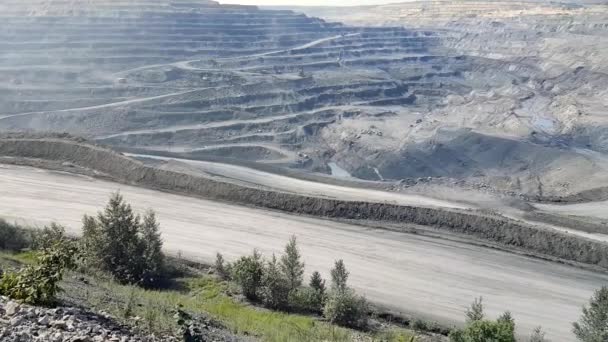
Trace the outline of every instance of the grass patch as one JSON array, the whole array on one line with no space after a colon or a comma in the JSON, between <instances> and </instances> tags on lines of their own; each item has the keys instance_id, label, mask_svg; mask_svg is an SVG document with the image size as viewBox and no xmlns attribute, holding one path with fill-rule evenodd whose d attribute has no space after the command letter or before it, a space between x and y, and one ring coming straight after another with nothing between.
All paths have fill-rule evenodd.
<instances>
[{"instance_id":1,"label":"grass patch","mask_svg":"<svg viewBox=\"0 0 608 342\"><path fill-rule=\"evenodd\" d=\"M36 253L32 251L24 252L8 252L0 250L0 268L8 268L12 269L19 268L26 264L30 264L34 262L36 258Z\"/></svg>"},{"instance_id":2,"label":"grass patch","mask_svg":"<svg viewBox=\"0 0 608 342\"><path fill-rule=\"evenodd\" d=\"M173 317L175 307L182 305L187 312L208 316L220 321L232 332L243 335L252 335L269 342L296 341L351 341L354 332L348 329L338 327L319 321L312 317L262 310L237 301L226 294L232 286L209 276L180 279L189 286L187 291L167 290L162 291L148 290L132 286L125 286L114 283L96 281L96 289L67 285L66 292L79 297L96 309L106 311L121 320L133 322L132 317L139 317L138 326L148 332L158 334L173 334L178 330Z\"/></svg>"},{"instance_id":3,"label":"grass patch","mask_svg":"<svg viewBox=\"0 0 608 342\"><path fill-rule=\"evenodd\" d=\"M160 335L174 335L177 331L177 326L173 317L175 308L179 305L192 314L211 318L219 322L234 334L255 336L262 341L272 342L349 341L358 340L365 341L410 342L413 335L406 330L393 330L372 334L363 333L329 324L314 317L267 310L258 308L241 302L229 294L238 292L233 284L221 281L212 276L204 275L177 279L183 286L183 290L147 290L139 287L124 285L92 278L88 283L93 285L83 286L73 282L65 285L65 295L75 297L86 306L108 312L124 323L135 324L145 332Z\"/></svg>"}]
</instances>

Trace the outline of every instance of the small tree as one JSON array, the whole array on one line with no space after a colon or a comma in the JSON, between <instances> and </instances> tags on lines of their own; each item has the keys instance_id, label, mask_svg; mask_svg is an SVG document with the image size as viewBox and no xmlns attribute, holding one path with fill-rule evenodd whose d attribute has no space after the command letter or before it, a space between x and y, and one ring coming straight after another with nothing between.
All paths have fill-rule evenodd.
<instances>
[{"instance_id":1,"label":"small tree","mask_svg":"<svg viewBox=\"0 0 608 342\"><path fill-rule=\"evenodd\" d=\"M115 193L111 197L103 212L98 213L97 218L84 216L83 221L83 244L86 251L86 265L98 268L113 275L119 282L128 283L138 283L144 285L152 285L159 279L163 269L164 259L162 252L162 242L157 221L154 213L150 211L145 215L143 222L134 213L130 205L124 201L123 197L119 193Z\"/></svg>"},{"instance_id":2,"label":"small tree","mask_svg":"<svg viewBox=\"0 0 608 342\"><path fill-rule=\"evenodd\" d=\"M262 281L264 264L260 254L256 249L251 256L243 256L234 263L232 267L232 276L235 282L240 286L243 293L247 298L253 300L258 298L259 291Z\"/></svg>"},{"instance_id":3,"label":"small tree","mask_svg":"<svg viewBox=\"0 0 608 342\"><path fill-rule=\"evenodd\" d=\"M309 285L313 290L317 291L320 295L324 296L326 292L325 280L323 279L318 271L314 271L310 279Z\"/></svg>"},{"instance_id":4,"label":"small tree","mask_svg":"<svg viewBox=\"0 0 608 342\"><path fill-rule=\"evenodd\" d=\"M288 305L288 298L290 290L289 286L282 274L276 257L273 253L272 259L268 262L264 271L263 280L262 294L261 296L263 301L266 306L272 309L285 309Z\"/></svg>"},{"instance_id":5,"label":"small tree","mask_svg":"<svg viewBox=\"0 0 608 342\"><path fill-rule=\"evenodd\" d=\"M449 336L451 342L516 342L514 335L514 325L507 322L483 320L469 322L463 330L453 330Z\"/></svg>"},{"instance_id":6,"label":"small tree","mask_svg":"<svg viewBox=\"0 0 608 342\"><path fill-rule=\"evenodd\" d=\"M453 330L449 336L451 342L515 342L515 323L513 318L509 311L502 314L496 321L486 320L484 318L482 299L481 297L475 299L471 306L466 311L466 328Z\"/></svg>"},{"instance_id":7,"label":"small tree","mask_svg":"<svg viewBox=\"0 0 608 342\"><path fill-rule=\"evenodd\" d=\"M589 305L582 308L582 315L578 322L573 323L573 332L578 339L583 342L599 342L608 341L608 287L605 286L596 291L590 300Z\"/></svg>"},{"instance_id":8,"label":"small tree","mask_svg":"<svg viewBox=\"0 0 608 342\"><path fill-rule=\"evenodd\" d=\"M515 322L510 311L505 311L502 315L498 317L497 321L499 322L503 322L513 324L514 326Z\"/></svg>"},{"instance_id":9,"label":"small tree","mask_svg":"<svg viewBox=\"0 0 608 342\"><path fill-rule=\"evenodd\" d=\"M228 280L230 278L229 265L226 263L222 254L218 252L216 255L215 268L215 270L217 274L220 278L224 280Z\"/></svg>"},{"instance_id":10,"label":"small tree","mask_svg":"<svg viewBox=\"0 0 608 342\"><path fill-rule=\"evenodd\" d=\"M139 229L139 217L135 215L130 205L126 203L120 193L115 193L111 197L104 211L99 213L97 219L97 230L99 231L101 240L99 244L102 250L95 254L100 258L102 269L111 273L121 282L136 282L140 281L142 272L140 259L136 256L140 255L140 243L138 235Z\"/></svg>"},{"instance_id":11,"label":"small tree","mask_svg":"<svg viewBox=\"0 0 608 342\"><path fill-rule=\"evenodd\" d=\"M301 260L300 252L297 246L297 240L295 236L292 236L285 247L284 254L281 258L280 268L287 282L290 291L294 290L302 285L305 264Z\"/></svg>"},{"instance_id":12,"label":"small tree","mask_svg":"<svg viewBox=\"0 0 608 342\"><path fill-rule=\"evenodd\" d=\"M369 306L367 302L363 297L356 295L354 291L347 286L347 282L349 274L342 260L338 260L331 271L332 279L332 286L331 291L325 303L323 310L323 314L330 322L348 327L361 328L365 328L368 323L368 316Z\"/></svg>"},{"instance_id":13,"label":"small tree","mask_svg":"<svg viewBox=\"0 0 608 342\"><path fill-rule=\"evenodd\" d=\"M332 283L332 290L335 291L342 292L346 290L347 286L347 281L350 273L346 269L343 260L337 260L334 267L331 271Z\"/></svg>"},{"instance_id":14,"label":"small tree","mask_svg":"<svg viewBox=\"0 0 608 342\"><path fill-rule=\"evenodd\" d=\"M537 326L533 331L529 339L529 342L544 342L548 341L545 339L545 334L540 326Z\"/></svg>"},{"instance_id":15,"label":"small tree","mask_svg":"<svg viewBox=\"0 0 608 342\"><path fill-rule=\"evenodd\" d=\"M143 265L141 266L143 270L141 277L143 285L154 285L162 275L164 267L164 255L162 252L162 247L163 243L161 237L159 224L156 219L154 211L150 210L145 214L141 228L141 235L142 261Z\"/></svg>"},{"instance_id":16,"label":"small tree","mask_svg":"<svg viewBox=\"0 0 608 342\"><path fill-rule=\"evenodd\" d=\"M471 305L465 312L466 316L466 320L468 323L476 321L479 321L484 319L483 305L482 303L483 299L484 298L480 297L479 298L475 298L474 302Z\"/></svg>"}]
</instances>

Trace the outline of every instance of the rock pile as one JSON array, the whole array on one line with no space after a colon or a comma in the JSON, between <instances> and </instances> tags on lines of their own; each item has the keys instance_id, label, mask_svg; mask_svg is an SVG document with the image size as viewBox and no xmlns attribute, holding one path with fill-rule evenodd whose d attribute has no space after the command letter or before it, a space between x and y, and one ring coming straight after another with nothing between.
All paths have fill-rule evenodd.
<instances>
[{"instance_id":1,"label":"rock pile","mask_svg":"<svg viewBox=\"0 0 608 342\"><path fill-rule=\"evenodd\" d=\"M138 336L127 329L112 322L107 314L98 315L78 309L65 307L53 308L42 308L21 304L0 295L0 341L11 342L45 341L52 342L92 342L113 341L120 342L155 341L155 338Z\"/></svg>"},{"instance_id":2,"label":"rock pile","mask_svg":"<svg viewBox=\"0 0 608 342\"><path fill-rule=\"evenodd\" d=\"M0 296L0 342L28 342L32 341L49 342L175 342L180 340L173 336L143 336L137 333L134 328L120 325L113 320L111 315L104 312L96 313L73 307L46 308L27 305L13 301L4 296ZM255 339L248 337L235 336L217 323L205 317L192 317L198 337L203 341L216 342L227 342L254 341Z\"/></svg>"}]
</instances>

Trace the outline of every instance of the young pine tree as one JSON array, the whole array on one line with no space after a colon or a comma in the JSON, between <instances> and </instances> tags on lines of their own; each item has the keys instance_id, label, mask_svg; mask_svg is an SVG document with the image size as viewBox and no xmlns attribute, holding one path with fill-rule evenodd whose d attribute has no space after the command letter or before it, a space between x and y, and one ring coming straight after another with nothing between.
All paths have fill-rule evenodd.
<instances>
[{"instance_id":1,"label":"young pine tree","mask_svg":"<svg viewBox=\"0 0 608 342\"><path fill-rule=\"evenodd\" d=\"M161 237L160 230L160 226L156 219L155 211L149 210L143 218L143 221L141 225L141 232L142 264L143 273L141 276L143 285L152 285L158 282L158 281L162 275L164 266L164 255L162 251L162 247L163 243Z\"/></svg>"},{"instance_id":2,"label":"young pine tree","mask_svg":"<svg viewBox=\"0 0 608 342\"><path fill-rule=\"evenodd\" d=\"M322 296L325 296L326 289L325 284L325 280L323 280L319 272L315 271L312 275L309 284L310 287L317 292Z\"/></svg>"},{"instance_id":3,"label":"young pine tree","mask_svg":"<svg viewBox=\"0 0 608 342\"><path fill-rule=\"evenodd\" d=\"M479 298L475 298L474 302L471 305L465 312L466 316L466 320L468 323L476 321L480 321L484 319L483 304L483 299L484 298L480 297Z\"/></svg>"},{"instance_id":4,"label":"young pine tree","mask_svg":"<svg viewBox=\"0 0 608 342\"><path fill-rule=\"evenodd\" d=\"M138 236L140 223L139 217L135 215L130 205L126 203L120 193L115 193L111 197L104 211L99 213L97 219L99 232L102 236L102 245L103 251L97 255L101 257L101 265L103 269L113 274L119 281L128 282L138 282L142 273L140 261L138 257L140 250L140 241Z\"/></svg>"},{"instance_id":5,"label":"young pine tree","mask_svg":"<svg viewBox=\"0 0 608 342\"><path fill-rule=\"evenodd\" d=\"M287 281L290 291L293 291L302 285L305 264L301 260L301 256L297 244L296 236L292 236L285 248L284 254L281 258L280 267L281 267L281 271Z\"/></svg>"},{"instance_id":6,"label":"young pine tree","mask_svg":"<svg viewBox=\"0 0 608 342\"><path fill-rule=\"evenodd\" d=\"M583 342L593 342L608 341L608 287L605 286L595 292L590 301L589 306L584 306L582 310L582 315L579 320L579 322L573 323L573 332L578 339Z\"/></svg>"},{"instance_id":7,"label":"young pine tree","mask_svg":"<svg viewBox=\"0 0 608 342\"><path fill-rule=\"evenodd\" d=\"M262 300L266 306L272 309L284 309L288 307L289 285L284 278L280 269L276 256L273 254L272 259L268 261L263 274Z\"/></svg>"},{"instance_id":8,"label":"young pine tree","mask_svg":"<svg viewBox=\"0 0 608 342\"><path fill-rule=\"evenodd\" d=\"M347 281L349 276L349 272L347 271L343 261L341 259L337 261L336 260L334 268L331 270L332 284L332 290L339 292L345 292L347 288Z\"/></svg>"}]
</instances>

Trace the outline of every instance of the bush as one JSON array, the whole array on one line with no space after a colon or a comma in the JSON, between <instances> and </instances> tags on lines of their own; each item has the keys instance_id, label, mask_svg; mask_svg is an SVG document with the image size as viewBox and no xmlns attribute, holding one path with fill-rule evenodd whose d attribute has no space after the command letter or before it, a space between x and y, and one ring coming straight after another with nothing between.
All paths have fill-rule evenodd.
<instances>
[{"instance_id":1,"label":"bush","mask_svg":"<svg viewBox=\"0 0 608 342\"><path fill-rule=\"evenodd\" d=\"M582 310L582 315L578 322L573 323L573 331L576 337L583 342L601 342L608 341L608 287L605 286L596 291L590 300L589 306L584 306Z\"/></svg>"},{"instance_id":2,"label":"bush","mask_svg":"<svg viewBox=\"0 0 608 342\"><path fill-rule=\"evenodd\" d=\"M237 260L232 266L232 278L240 287L246 298L253 300L258 299L259 291L262 284L262 280L264 269L264 265L260 254L256 249L251 256L244 256Z\"/></svg>"},{"instance_id":3,"label":"bush","mask_svg":"<svg viewBox=\"0 0 608 342\"><path fill-rule=\"evenodd\" d=\"M367 327L368 323L368 318L369 306L367 302L363 297L356 295L352 289L347 288L345 291L333 291L329 296L323 310L324 317L332 323L348 327L363 329Z\"/></svg>"},{"instance_id":4,"label":"bush","mask_svg":"<svg viewBox=\"0 0 608 342\"><path fill-rule=\"evenodd\" d=\"M33 235L32 247L37 250L42 250L51 248L53 245L59 241L66 240L65 228L57 224L53 223L39 232L38 232Z\"/></svg>"},{"instance_id":5,"label":"bush","mask_svg":"<svg viewBox=\"0 0 608 342\"><path fill-rule=\"evenodd\" d=\"M162 275L164 263L164 256L162 252L162 242L157 221L154 212L148 211L144 217L143 222L134 214L130 205L124 201L123 197L118 192L111 197L103 212L98 213L97 218L87 216L83 217L83 242L87 255L86 265L98 268L113 275L118 282L125 283L135 283L146 286L151 286L157 284Z\"/></svg>"},{"instance_id":6,"label":"bush","mask_svg":"<svg viewBox=\"0 0 608 342\"><path fill-rule=\"evenodd\" d=\"M15 273L7 273L0 280L0 294L4 295L16 300L21 300L27 303L37 305L46 305L54 303L57 293L60 289L59 284L63 277L64 271L75 268L75 259L78 254L78 250L75 243L61 236L58 241L47 241L48 245L40 251L34 264L30 265Z\"/></svg>"},{"instance_id":7,"label":"bush","mask_svg":"<svg viewBox=\"0 0 608 342\"><path fill-rule=\"evenodd\" d=\"M455 342L515 342L515 322L509 311L502 314L496 321L484 320L484 316L482 298L480 297L474 301L470 308L466 312L467 323L464 329L454 330L449 333L450 341Z\"/></svg>"},{"instance_id":8,"label":"bush","mask_svg":"<svg viewBox=\"0 0 608 342\"><path fill-rule=\"evenodd\" d=\"M332 290L325 303L323 311L324 316L332 323L355 328L365 328L368 323L368 316L369 306L367 302L363 297L356 295L354 291L347 286L347 281L349 274L342 260L338 260L331 271L332 279Z\"/></svg>"},{"instance_id":9,"label":"bush","mask_svg":"<svg viewBox=\"0 0 608 342\"><path fill-rule=\"evenodd\" d=\"M282 310L287 309L290 290L289 284L280 271L278 262L275 255L273 255L271 261L268 262L264 271L263 278L263 286L261 290L261 296L264 303L268 308Z\"/></svg>"},{"instance_id":10,"label":"bush","mask_svg":"<svg viewBox=\"0 0 608 342\"><path fill-rule=\"evenodd\" d=\"M33 240L33 231L25 229L17 225L8 223L8 222L0 218L0 249L5 250L14 251L18 251L29 248L31 247Z\"/></svg>"},{"instance_id":11,"label":"bush","mask_svg":"<svg viewBox=\"0 0 608 342\"><path fill-rule=\"evenodd\" d=\"M314 289L310 287L302 287L290 292L289 295L289 305L292 310L298 312L304 313L308 313L321 314L322 313L325 300L324 296L319 293L319 291Z\"/></svg>"},{"instance_id":12,"label":"bush","mask_svg":"<svg viewBox=\"0 0 608 342\"><path fill-rule=\"evenodd\" d=\"M484 319L483 307L483 302L482 304L483 298L481 297L477 298L476 297L474 301L465 313L466 315L466 320L468 323L476 321L479 321Z\"/></svg>"},{"instance_id":13,"label":"bush","mask_svg":"<svg viewBox=\"0 0 608 342\"><path fill-rule=\"evenodd\" d=\"M529 342L544 342L548 341L545 339L545 334L540 326L534 329L529 339Z\"/></svg>"},{"instance_id":14,"label":"bush","mask_svg":"<svg viewBox=\"0 0 608 342\"><path fill-rule=\"evenodd\" d=\"M514 331L514 325L508 322L504 321L477 320L470 323L462 330L455 330L450 333L450 341L455 342L486 342L490 341L495 342L515 342Z\"/></svg>"}]
</instances>

